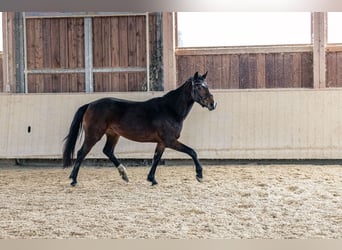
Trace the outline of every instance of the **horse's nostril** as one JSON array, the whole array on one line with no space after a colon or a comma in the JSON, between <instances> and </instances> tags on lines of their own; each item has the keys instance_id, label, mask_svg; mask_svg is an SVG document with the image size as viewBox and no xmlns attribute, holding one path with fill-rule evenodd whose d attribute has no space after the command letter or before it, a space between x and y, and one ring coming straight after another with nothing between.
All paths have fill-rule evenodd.
<instances>
[{"instance_id":1,"label":"horse's nostril","mask_svg":"<svg viewBox=\"0 0 342 250\"><path fill-rule=\"evenodd\" d=\"M217 104L216 102L210 104L210 109L213 110L216 108Z\"/></svg>"}]
</instances>

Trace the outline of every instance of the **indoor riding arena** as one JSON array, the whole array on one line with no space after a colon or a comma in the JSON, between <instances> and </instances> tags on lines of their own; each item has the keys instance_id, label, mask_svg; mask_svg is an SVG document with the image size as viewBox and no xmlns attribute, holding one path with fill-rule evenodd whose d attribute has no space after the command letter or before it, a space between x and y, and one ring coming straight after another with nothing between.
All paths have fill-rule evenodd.
<instances>
[{"instance_id":1,"label":"indoor riding arena","mask_svg":"<svg viewBox=\"0 0 342 250\"><path fill-rule=\"evenodd\" d=\"M318 12L295 12L260 13L222 13L209 17L210 13L157 12L150 13L73 12L2 12L3 46L0 59L0 239L293 239L341 239L342 232L342 38L335 38L333 24L342 19L342 13ZM74 166L63 168L64 140L67 136L75 114L81 106L104 97L112 97L141 103L152 98L162 99L170 91L181 89L187 82L192 91L187 94L194 106L183 112L187 117L177 129L182 129L178 141L189 147L178 148L163 141L158 144L166 147L155 173L156 185L147 180L153 160L157 158L156 142L138 142L120 137L113 154L122 165L117 169L115 160L110 160L102 151L107 144L105 136L91 149L80 166L76 185L72 186L69 178ZM234 26L251 17L256 22L253 34L245 25L238 28L245 32L235 33L228 20L235 20ZM215 103L210 112L203 103L207 96L201 96L200 87L209 90ZM276 31L286 32L286 26L307 35L300 40L295 34L286 34L291 40L284 40ZM73 164L80 148L88 136L88 132L81 130L76 142ZM214 26L226 27L230 38L216 37ZM137 115L131 115L130 125L124 128L114 124L111 131L125 131L133 127ZM211 20L221 23L206 29L201 26L202 19ZM204 75L204 83L195 85L195 72ZM249 41L231 40L247 32ZM124 181L119 171L124 165L129 182ZM170 123L170 117L163 113L158 121ZM197 157L203 169L203 179L198 174ZM270 33L279 40L267 40L266 33ZM260 24L264 18L274 26ZM181 108L180 102L174 102L171 106ZM95 119L93 127L101 128ZM188 18L197 20L190 23Z\"/></svg>"}]
</instances>

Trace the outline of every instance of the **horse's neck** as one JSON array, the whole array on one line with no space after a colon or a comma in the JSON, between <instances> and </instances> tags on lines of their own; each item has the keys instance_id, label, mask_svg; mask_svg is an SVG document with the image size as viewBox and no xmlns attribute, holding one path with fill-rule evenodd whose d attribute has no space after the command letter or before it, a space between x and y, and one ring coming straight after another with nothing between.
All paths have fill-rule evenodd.
<instances>
[{"instance_id":1,"label":"horse's neck","mask_svg":"<svg viewBox=\"0 0 342 250\"><path fill-rule=\"evenodd\" d=\"M194 102L191 96L191 82L187 82L175 90L171 92L167 96L168 105L172 108L180 119L184 120L190 111L194 103Z\"/></svg>"}]
</instances>

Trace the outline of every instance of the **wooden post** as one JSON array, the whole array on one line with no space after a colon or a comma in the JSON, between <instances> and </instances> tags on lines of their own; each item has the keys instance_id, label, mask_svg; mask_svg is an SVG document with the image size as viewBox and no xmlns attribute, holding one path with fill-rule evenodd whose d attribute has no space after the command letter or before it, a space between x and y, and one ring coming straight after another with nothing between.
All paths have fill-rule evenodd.
<instances>
[{"instance_id":1,"label":"wooden post","mask_svg":"<svg viewBox=\"0 0 342 250\"><path fill-rule=\"evenodd\" d=\"M14 32L14 20L15 12L2 12L3 34L3 87L3 91L9 93L17 92L16 91L15 68L15 48L14 43L15 45L14 39L15 41Z\"/></svg>"},{"instance_id":2,"label":"wooden post","mask_svg":"<svg viewBox=\"0 0 342 250\"><path fill-rule=\"evenodd\" d=\"M175 45L176 47L175 40L175 14L172 12L164 12L162 17L163 23L163 61L164 83L164 91L168 91L176 88L177 84L176 73L176 68Z\"/></svg>"},{"instance_id":3,"label":"wooden post","mask_svg":"<svg viewBox=\"0 0 342 250\"><path fill-rule=\"evenodd\" d=\"M326 50L327 36L327 12L312 12L312 22L313 56L313 70L314 88L326 88L326 53L325 48Z\"/></svg>"}]
</instances>

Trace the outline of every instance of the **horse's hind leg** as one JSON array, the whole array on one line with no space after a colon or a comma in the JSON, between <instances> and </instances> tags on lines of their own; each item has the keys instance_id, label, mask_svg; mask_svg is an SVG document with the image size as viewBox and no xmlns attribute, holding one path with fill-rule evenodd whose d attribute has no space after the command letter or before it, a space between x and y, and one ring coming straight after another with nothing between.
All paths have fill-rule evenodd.
<instances>
[{"instance_id":1,"label":"horse's hind leg","mask_svg":"<svg viewBox=\"0 0 342 250\"><path fill-rule=\"evenodd\" d=\"M80 167L82 162L91 149L96 143L99 140L97 139L91 139L85 138L85 141L84 141L82 146L78 152L77 154L77 158L75 162L74 166L69 178L72 179L71 185L74 186L77 184L77 178L79 170Z\"/></svg>"},{"instance_id":2,"label":"horse's hind leg","mask_svg":"<svg viewBox=\"0 0 342 250\"><path fill-rule=\"evenodd\" d=\"M120 176L121 174L122 179L126 181L127 183L129 180L127 174L126 169L118 160L115 156L114 153L114 148L118 141L120 136L116 134L114 135L106 134L107 136L107 140L105 145L103 149L103 153L109 158L118 169Z\"/></svg>"}]
</instances>

